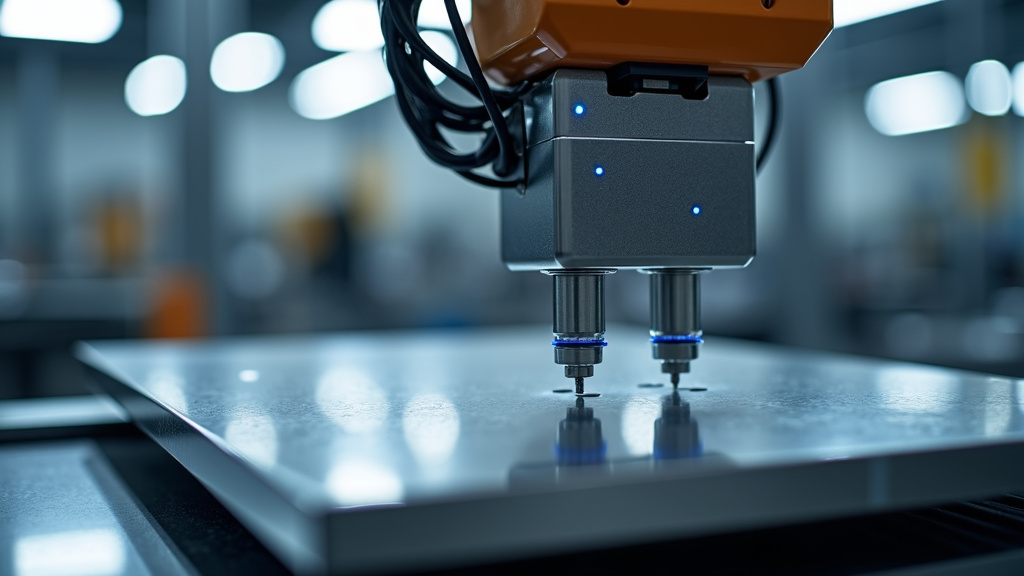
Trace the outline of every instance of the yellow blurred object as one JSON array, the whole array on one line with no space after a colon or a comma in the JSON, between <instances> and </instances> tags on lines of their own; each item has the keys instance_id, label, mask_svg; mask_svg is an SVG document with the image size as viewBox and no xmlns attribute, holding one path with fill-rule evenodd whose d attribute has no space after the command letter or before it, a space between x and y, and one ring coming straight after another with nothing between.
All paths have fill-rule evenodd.
<instances>
[{"instance_id":1,"label":"yellow blurred object","mask_svg":"<svg viewBox=\"0 0 1024 576\"><path fill-rule=\"evenodd\" d=\"M970 205L983 214L990 214L998 211L1006 201L1006 190L1008 183L1008 143L996 123L986 118L973 124L967 134L965 157L966 165L966 190Z\"/></svg>"},{"instance_id":2,"label":"yellow blurred object","mask_svg":"<svg viewBox=\"0 0 1024 576\"><path fill-rule=\"evenodd\" d=\"M328 256L335 240L336 232L333 217L334 213L309 206L300 206L289 213L285 218L282 224L284 238L287 245L296 252L306 261L316 265Z\"/></svg>"},{"instance_id":3,"label":"yellow blurred object","mask_svg":"<svg viewBox=\"0 0 1024 576\"><path fill-rule=\"evenodd\" d=\"M106 271L115 273L122 272L138 266L141 260L144 243L144 229L141 209L133 199L123 198L106 199L99 207L94 220L98 243L99 255L102 266Z\"/></svg>"},{"instance_id":4,"label":"yellow blurred object","mask_svg":"<svg viewBox=\"0 0 1024 576\"><path fill-rule=\"evenodd\" d=\"M364 237L372 234L384 226L391 212L392 192L391 167L382 151L371 149L361 154L356 164L356 169L351 179L351 196L349 200L351 219L356 234Z\"/></svg>"}]
</instances>

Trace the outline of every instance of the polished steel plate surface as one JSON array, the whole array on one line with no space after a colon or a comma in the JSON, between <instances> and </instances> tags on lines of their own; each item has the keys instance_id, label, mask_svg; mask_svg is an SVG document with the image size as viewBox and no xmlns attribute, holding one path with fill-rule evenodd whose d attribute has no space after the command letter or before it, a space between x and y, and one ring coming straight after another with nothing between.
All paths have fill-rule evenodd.
<instances>
[{"instance_id":1,"label":"polished steel plate surface","mask_svg":"<svg viewBox=\"0 0 1024 576\"><path fill-rule=\"evenodd\" d=\"M186 576L194 572L164 540L92 442L88 440L0 445L0 574L18 576L88 575L101 576Z\"/></svg>"},{"instance_id":2,"label":"polished steel plate surface","mask_svg":"<svg viewBox=\"0 0 1024 576\"><path fill-rule=\"evenodd\" d=\"M360 333L179 343L106 342L81 345L79 355L140 425L205 484L271 548L297 571L348 573L451 566L742 529L945 502L1024 487L1024 382L915 365L797 352L770 346L710 339L675 395L653 360L642 328L610 328L606 359L586 386L601 396L581 399L557 390L571 387L552 360L546 328L405 333Z\"/></svg>"}]
</instances>

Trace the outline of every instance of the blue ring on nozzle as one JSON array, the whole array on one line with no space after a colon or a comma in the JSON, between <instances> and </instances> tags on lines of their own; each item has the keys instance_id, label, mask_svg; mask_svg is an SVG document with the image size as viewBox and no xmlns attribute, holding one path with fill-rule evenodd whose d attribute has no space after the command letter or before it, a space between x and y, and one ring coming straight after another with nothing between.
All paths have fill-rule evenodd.
<instances>
[{"instance_id":1,"label":"blue ring on nozzle","mask_svg":"<svg viewBox=\"0 0 1024 576\"><path fill-rule=\"evenodd\" d=\"M607 452L607 442L602 441L601 447L587 450L572 449L563 447L557 443L553 446L556 459L559 464L572 465L585 465L602 463L605 459Z\"/></svg>"},{"instance_id":2,"label":"blue ring on nozzle","mask_svg":"<svg viewBox=\"0 0 1024 576\"><path fill-rule=\"evenodd\" d=\"M691 344L700 344L704 342L703 338L698 336L682 336L664 335L662 336L652 336L650 340L653 343L668 343Z\"/></svg>"},{"instance_id":3,"label":"blue ring on nozzle","mask_svg":"<svg viewBox=\"0 0 1024 576\"><path fill-rule=\"evenodd\" d=\"M605 347L609 344L604 339L586 340L559 340L557 339L552 341L552 346L562 348L582 348Z\"/></svg>"}]
</instances>

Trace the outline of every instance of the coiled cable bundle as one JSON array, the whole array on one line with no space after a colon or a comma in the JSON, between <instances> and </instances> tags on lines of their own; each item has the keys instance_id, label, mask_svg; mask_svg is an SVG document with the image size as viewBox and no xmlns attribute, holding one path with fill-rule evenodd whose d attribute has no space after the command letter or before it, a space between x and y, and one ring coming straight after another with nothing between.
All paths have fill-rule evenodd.
<instances>
[{"instance_id":1,"label":"coiled cable bundle","mask_svg":"<svg viewBox=\"0 0 1024 576\"><path fill-rule=\"evenodd\" d=\"M454 0L445 0L445 6L459 50L469 72L462 72L447 62L429 47L418 32L417 21L421 0L378 0L387 67L395 85L397 101L402 114L424 152L433 161L478 184L502 188L515 187L524 183L521 146L522 114L520 98L531 86L528 82L511 89L494 89L487 83L476 57ZM427 75L424 64L430 64L479 102L479 105L462 105L443 95ZM482 140L475 150L467 152L458 151L442 130L482 135Z\"/></svg>"}]
</instances>

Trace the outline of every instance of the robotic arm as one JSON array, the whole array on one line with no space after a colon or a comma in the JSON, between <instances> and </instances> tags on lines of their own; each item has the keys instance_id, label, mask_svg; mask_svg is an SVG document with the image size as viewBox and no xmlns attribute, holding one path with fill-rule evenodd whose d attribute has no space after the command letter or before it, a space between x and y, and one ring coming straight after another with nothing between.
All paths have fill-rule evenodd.
<instances>
[{"instance_id":1,"label":"robotic arm","mask_svg":"<svg viewBox=\"0 0 1024 576\"><path fill-rule=\"evenodd\" d=\"M767 149L755 160L753 83L803 66L832 30L832 0L473 0L472 41L458 16L454 0L445 1L469 74L454 69L430 50L415 31L418 0L379 0L388 62L401 111L428 156L476 183L501 188L502 257L509 269L539 271L554 277L554 356L581 395L603 354L605 329L603 287L604 277L620 269L636 269L650 276L652 354L675 386L697 357L701 339L699 274L713 269L746 267L755 254L755 171ZM458 105L440 94L422 71L428 61L481 102L479 106ZM482 134L479 150L462 154L447 142L441 128ZM488 80L510 88L493 89Z\"/></svg>"}]
</instances>

